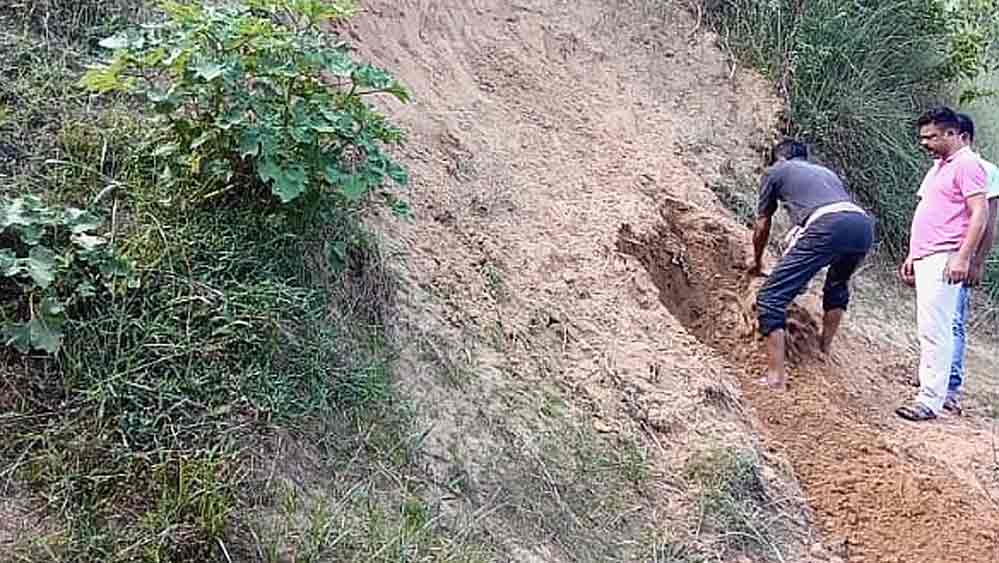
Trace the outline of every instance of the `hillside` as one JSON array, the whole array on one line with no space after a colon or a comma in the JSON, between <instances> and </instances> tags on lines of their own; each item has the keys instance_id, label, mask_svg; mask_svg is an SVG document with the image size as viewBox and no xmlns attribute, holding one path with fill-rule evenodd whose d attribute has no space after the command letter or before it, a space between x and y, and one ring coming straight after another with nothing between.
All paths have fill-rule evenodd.
<instances>
[{"instance_id":1,"label":"hillside","mask_svg":"<svg viewBox=\"0 0 999 563\"><path fill-rule=\"evenodd\" d=\"M271 202L243 206L236 196L174 207L176 195L133 166L143 130L135 108L117 99L101 104L75 86L90 52L75 45L50 58L49 17L40 32L0 16L0 75L0 167L4 195L45 188L60 201L92 198L110 183L124 247L146 263L138 297L67 329L67 350L55 361L9 357L1 376L10 393L1 399L0 561L518 562L797 563L999 562L999 463L995 454L996 368L990 340L973 341L968 414L921 427L901 422L891 411L910 394L915 363L913 298L874 262L861 274L839 346L829 359L815 355L819 282L790 312L792 379L788 393L776 395L754 384L764 363L752 306L760 280L746 276L752 196L777 128L781 103L772 84L722 50L694 3L647 0L363 0L358 16L329 27L364 59L390 71L412 94L406 105L388 96L368 98L406 133L392 154L409 171L408 217L378 207L359 228L343 215L315 213L321 223L293 232ZM35 94L47 105L19 104Z\"/></svg>"},{"instance_id":2,"label":"hillside","mask_svg":"<svg viewBox=\"0 0 999 563\"><path fill-rule=\"evenodd\" d=\"M992 561L999 558L999 516L988 418L949 420L925 430L894 420L891 409L911 392L906 380L914 355L891 340L903 329L872 337L871 318L884 314L883 304L861 302L833 361L825 366L807 354L818 307L814 297L799 314L799 362L793 388L787 396L773 396L751 386L761 362L751 323L752 288L740 271L749 236L716 200L727 184L755 184L775 116L769 86L748 71L733 67L686 10L651 2L534 3L371 3L357 30L363 52L397 71L417 91L417 103L396 113L411 133L405 160L414 171L415 222L385 227L407 261L406 340L435 342L437 369L462 374L458 393L438 389L425 347L411 346L407 357L414 367L400 372L437 428L429 439L435 447L461 452L474 479L489 483L500 477L479 460L498 443L519 450L534 440L527 431L549 392L567 403L569 413L612 440L637 443L649 458L653 484L671 483L698 452L731 445L751 449L755 433L762 437L763 475L769 486L799 479L805 503L781 507L792 527L801 531L803 509L830 553L851 561ZM540 559L590 559L552 531L552 539L534 545ZM696 527L672 510L667 522L657 515L658 529L681 530L670 542L697 544ZM694 498L698 493L664 488L639 515ZM782 560L801 561L792 544ZM781 558L765 548L757 556ZM861 283L886 283L872 276Z\"/></svg>"}]
</instances>

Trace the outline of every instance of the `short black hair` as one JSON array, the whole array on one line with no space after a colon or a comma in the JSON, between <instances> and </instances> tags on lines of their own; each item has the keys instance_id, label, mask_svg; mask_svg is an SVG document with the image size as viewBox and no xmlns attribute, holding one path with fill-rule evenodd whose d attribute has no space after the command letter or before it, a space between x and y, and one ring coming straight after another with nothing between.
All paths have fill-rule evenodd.
<instances>
[{"instance_id":1,"label":"short black hair","mask_svg":"<svg viewBox=\"0 0 999 563\"><path fill-rule=\"evenodd\" d=\"M797 158L808 159L808 150L805 144L792 139L785 139L773 147L771 154L771 165L780 159L791 160Z\"/></svg>"},{"instance_id":2,"label":"short black hair","mask_svg":"<svg viewBox=\"0 0 999 563\"><path fill-rule=\"evenodd\" d=\"M975 138L975 126L974 121L967 113L958 113L957 116L958 120L959 132L962 135L967 135L969 142L973 142Z\"/></svg>"},{"instance_id":3,"label":"short black hair","mask_svg":"<svg viewBox=\"0 0 999 563\"><path fill-rule=\"evenodd\" d=\"M960 131L960 121L956 112L947 106L937 106L929 109L920 116L916 123L917 129L929 125L934 125L946 130L949 129Z\"/></svg>"}]
</instances>

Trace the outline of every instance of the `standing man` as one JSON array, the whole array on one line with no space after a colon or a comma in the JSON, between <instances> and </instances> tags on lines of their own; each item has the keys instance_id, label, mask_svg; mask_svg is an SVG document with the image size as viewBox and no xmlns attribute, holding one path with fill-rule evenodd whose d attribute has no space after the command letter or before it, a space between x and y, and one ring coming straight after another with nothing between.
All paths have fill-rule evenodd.
<instances>
[{"instance_id":1,"label":"standing man","mask_svg":"<svg viewBox=\"0 0 999 563\"><path fill-rule=\"evenodd\" d=\"M953 332L955 341L955 348L950 373L947 398L943 406L944 410L961 415L960 396L964 380L964 368L967 314L969 309L971 288L980 284L984 275L986 261L993 247L996 233L997 209L999 202L999 169L992 163L976 154L986 173L987 181L987 203L989 212L983 237L972 261L970 280L961 286ZM958 113L959 132L963 144L973 150L975 135L974 121L966 114Z\"/></svg>"},{"instance_id":2,"label":"standing man","mask_svg":"<svg viewBox=\"0 0 999 563\"><path fill-rule=\"evenodd\" d=\"M863 210L852 202L839 177L828 168L809 162L806 146L793 140L785 140L774 147L770 167L762 178L757 217L753 233L754 260L750 267L750 274L759 275L762 270L762 258L769 239L773 215L782 202L795 226L789 234L790 246L759 292L757 299L760 332L767 338L768 365L764 383L776 390L785 390L787 375L785 360L786 338L785 329L787 308L821 269L829 267L823 293L823 326L821 338L821 350L827 354L849 300L849 280L870 249L873 242L873 221Z\"/></svg>"},{"instance_id":3,"label":"standing man","mask_svg":"<svg viewBox=\"0 0 999 563\"><path fill-rule=\"evenodd\" d=\"M920 199L912 221L909 253L899 272L904 282L915 285L917 297L917 321L920 345L919 394L912 404L899 407L896 412L900 417L914 421L931 420L940 413L946 400L955 345L954 330L962 285L972 279L972 265L983 236L988 216L986 201L986 173L979 160L961 140L959 119L952 109L944 107L928 110L917 121L920 143L936 160L924 179L919 191Z\"/></svg>"}]
</instances>

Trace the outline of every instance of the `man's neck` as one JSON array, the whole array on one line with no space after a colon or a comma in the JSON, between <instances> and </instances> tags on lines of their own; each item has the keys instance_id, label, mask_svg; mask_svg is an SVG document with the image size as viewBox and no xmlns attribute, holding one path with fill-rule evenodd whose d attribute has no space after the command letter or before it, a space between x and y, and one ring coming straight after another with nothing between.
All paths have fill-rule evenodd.
<instances>
[{"instance_id":1,"label":"man's neck","mask_svg":"<svg viewBox=\"0 0 999 563\"><path fill-rule=\"evenodd\" d=\"M966 149L970 150L969 145L960 145L951 150L947 155L942 157L942 160L947 161L951 160L955 156L962 152L962 151Z\"/></svg>"}]
</instances>

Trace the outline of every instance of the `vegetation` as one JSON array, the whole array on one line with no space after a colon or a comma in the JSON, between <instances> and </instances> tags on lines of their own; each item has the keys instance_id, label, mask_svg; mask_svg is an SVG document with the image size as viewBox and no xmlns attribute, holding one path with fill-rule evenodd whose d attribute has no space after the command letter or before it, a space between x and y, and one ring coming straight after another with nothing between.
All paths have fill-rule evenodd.
<instances>
[{"instance_id":1,"label":"vegetation","mask_svg":"<svg viewBox=\"0 0 999 563\"><path fill-rule=\"evenodd\" d=\"M980 88L960 88L990 68L998 4L992 0L961 0L953 3L936 0L847 1L825 0L802 2L795 0L710 0L703 3L706 20L719 31L725 44L737 55L772 78L786 101L782 133L804 139L813 145L819 157L843 173L853 191L877 213L881 243L888 253L896 256L907 251L908 230L915 201L913 194L927 166L926 158L915 141L913 121L931 102L967 102L989 93ZM992 279L999 280L994 269Z\"/></svg>"},{"instance_id":2,"label":"vegetation","mask_svg":"<svg viewBox=\"0 0 999 563\"><path fill-rule=\"evenodd\" d=\"M700 490L698 501L704 525L719 532L724 544L723 549L726 556L739 553L753 554L766 560L784 560L778 546L782 544L781 537L787 534L788 530L778 511L773 510L775 503L771 498L760 474L760 463L752 452L731 448L717 448L702 452L690 460L685 468L686 475Z\"/></svg>"},{"instance_id":3,"label":"vegetation","mask_svg":"<svg viewBox=\"0 0 999 563\"><path fill-rule=\"evenodd\" d=\"M67 2L50 0L0 8L0 190L2 300L5 341L0 367L7 392L0 402L0 465L6 496L24 504L24 512L0 513L5 522L27 520L27 511L48 515L29 530L0 559L22 561L136 561L281 560L293 549L297 561L370 553L372 560L394 560L390 544L418 554L440 549L435 524L418 496L369 502L364 509L378 515L384 534L339 542L330 523L337 511L320 503L292 503L261 460L287 427L305 435L320 423L325 436L366 427L364 450L388 474L407 470L405 417L393 396L388 368L393 348L382 330L391 317L393 288L376 240L359 222L375 194L403 213L406 206L381 188L383 181L406 182L405 172L387 156L384 145L401 141L401 133L363 100L381 92L405 101L406 91L383 70L353 61L334 33L320 34L319 25L351 14L350 2L255 0L240 8L208 8L197 2L166 2L153 14L138 2ZM127 16L139 14L156 23L138 33L125 26ZM114 51L111 59L85 73L82 65L100 55L100 43ZM254 520L271 508L283 525ZM374 477L356 488L378 486Z\"/></svg>"},{"instance_id":4,"label":"vegetation","mask_svg":"<svg viewBox=\"0 0 999 563\"><path fill-rule=\"evenodd\" d=\"M230 190L251 191L257 183L266 183L285 204L307 194L317 198L335 196L349 202L359 201L388 178L404 185L407 173L383 152L382 144L400 141L402 133L364 103L363 97L387 93L404 102L409 98L405 89L381 68L352 61L345 44L332 45L319 24L351 13L350 2L305 1L289 4L295 8L284 11L285 2L260 0L218 8L164 1L163 8L169 18L165 23L145 28L142 33L122 32L99 43L116 51L112 62L88 73L81 82L99 93L119 90L135 92L147 100L156 114L151 155L163 164L160 180L167 187L193 186L205 192L186 195L189 200Z\"/></svg>"}]
</instances>

